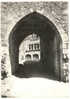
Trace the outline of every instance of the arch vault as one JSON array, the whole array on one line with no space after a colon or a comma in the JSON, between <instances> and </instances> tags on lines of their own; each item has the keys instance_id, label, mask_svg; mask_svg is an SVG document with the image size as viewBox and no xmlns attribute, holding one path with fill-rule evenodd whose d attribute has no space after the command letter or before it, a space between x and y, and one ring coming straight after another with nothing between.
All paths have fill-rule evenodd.
<instances>
[{"instance_id":1,"label":"arch vault","mask_svg":"<svg viewBox=\"0 0 70 99\"><path fill-rule=\"evenodd\" d=\"M18 22L16 24L12 30L9 37L9 49L11 65L12 74L16 76L17 75L19 77L24 77L24 75L29 75L34 73L47 75L52 76L58 80L61 80L61 74L62 58L62 40L60 35L55 25L46 17L36 12L34 12L29 14L24 17ZM38 63L34 63L33 65L33 63L28 66L25 64L23 67L20 63L19 65L19 47L21 43L25 38L26 37L31 34L34 33L35 33L40 36L41 50L41 59Z\"/></svg>"}]
</instances>

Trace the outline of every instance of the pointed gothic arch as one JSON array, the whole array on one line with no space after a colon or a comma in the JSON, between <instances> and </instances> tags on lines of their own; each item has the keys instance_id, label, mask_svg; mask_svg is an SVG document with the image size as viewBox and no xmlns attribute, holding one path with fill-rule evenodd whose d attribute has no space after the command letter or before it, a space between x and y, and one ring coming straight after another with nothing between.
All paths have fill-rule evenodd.
<instances>
[{"instance_id":1,"label":"pointed gothic arch","mask_svg":"<svg viewBox=\"0 0 70 99\"><path fill-rule=\"evenodd\" d=\"M9 37L9 48L10 58L11 64L12 74L15 75L19 72L17 72L19 69L20 68L23 66L20 66L18 59L19 59L19 47L21 43L25 38L26 37L31 34L35 32L36 34L40 36L41 42L41 57L40 64L42 65L39 67L43 69L41 70L40 68L41 72L43 70L44 73L49 73L49 75L53 75L54 76L59 80L61 76L60 74L61 70L62 60L62 40L60 35L55 25L46 17L36 12L32 12L34 13L31 13L27 15L17 22L13 29L12 30ZM23 69L24 71L24 68Z\"/></svg>"}]
</instances>

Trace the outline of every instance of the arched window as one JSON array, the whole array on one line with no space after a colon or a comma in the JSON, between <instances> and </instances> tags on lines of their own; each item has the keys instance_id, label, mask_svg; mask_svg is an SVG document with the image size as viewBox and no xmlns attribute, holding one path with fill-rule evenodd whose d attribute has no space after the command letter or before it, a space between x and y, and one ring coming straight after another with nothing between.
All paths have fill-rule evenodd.
<instances>
[{"instance_id":1,"label":"arched window","mask_svg":"<svg viewBox=\"0 0 70 99\"><path fill-rule=\"evenodd\" d=\"M36 61L40 60L39 59L39 55L38 54L34 54L33 56L33 60Z\"/></svg>"},{"instance_id":2,"label":"arched window","mask_svg":"<svg viewBox=\"0 0 70 99\"><path fill-rule=\"evenodd\" d=\"M28 53L25 57L26 62L27 61L30 61L31 59L31 55L29 54Z\"/></svg>"}]
</instances>

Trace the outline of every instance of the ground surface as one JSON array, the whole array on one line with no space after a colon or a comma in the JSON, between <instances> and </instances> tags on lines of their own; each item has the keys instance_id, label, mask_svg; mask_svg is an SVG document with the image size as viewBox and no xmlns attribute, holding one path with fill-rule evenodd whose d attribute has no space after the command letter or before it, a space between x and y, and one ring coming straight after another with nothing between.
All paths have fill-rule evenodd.
<instances>
[{"instance_id":1,"label":"ground surface","mask_svg":"<svg viewBox=\"0 0 70 99\"><path fill-rule=\"evenodd\" d=\"M3 85L2 90L2 95L5 96L11 97L15 97L20 98L18 97L25 99L38 99L36 98L41 99L43 99L49 97L53 97L62 98L66 97L66 99L68 99L69 95L69 91L68 87L69 89L69 84L67 83L59 82L54 80L50 80L46 78L36 78L38 77L30 78L18 78L14 76L12 76L3 80L2 81L2 87Z\"/></svg>"}]
</instances>

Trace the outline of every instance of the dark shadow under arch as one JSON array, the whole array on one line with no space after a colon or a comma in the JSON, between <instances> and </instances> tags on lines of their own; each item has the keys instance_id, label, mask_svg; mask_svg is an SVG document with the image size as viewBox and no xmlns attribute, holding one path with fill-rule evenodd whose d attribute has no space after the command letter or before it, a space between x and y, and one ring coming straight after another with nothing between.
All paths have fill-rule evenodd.
<instances>
[{"instance_id":1,"label":"dark shadow under arch","mask_svg":"<svg viewBox=\"0 0 70 99\"><path fill-rule=\"evenodd\" d=\"M39 55L37 54L33 54L33 58L35 58L39 59Z\"/></svg>"},{"instance_id":2,"label":"dark shadow under arch","mask_svg":"<svg viewBox=\"0 0 70 99\"><path fill-rule=\"evenodd\" d=\"M55 75L56 79L58 79L59 81L60 77L60 73L61 61L62 57L61 54L62 50L61 50L60 46L62 43L62 41L59 33L55 25L46 17L36 12L32 12L34 13L31 13L22 18L18 23L17 21L17 23L12 30L9 37L9 49L11 64L12 74L14 75L18 74L19 77L19 72L18 73L19 69L21 72L22 68L23 68L23 72L22 70L23 73L20 73L20 75L22 75L27 72L25 71L29 68L26 69L20 65L18 60L19 58L19 47L21 43L25 38L26 37L31 34L35 32L36 34L40 36L41 42L40 40L41 44L41 56L40 65L39 63L40 67L39 65L37 69L37 66L35 70L39 69L40 70L39 73L43 73L42 72L46 74L49 73L49 75L53 75L53 78ZM57 58L57 62L55 62L56 60ZM57 54L54 53L58 52L57 53ZM32 73L34 72L32 71L31 71ZM23 77L25 76L21 76Z\"/></svg>"},{"instance_id":3,"label":"dark shadow under arch","mask_svg":"<svg viewBox=\"0 0 70 99\"><path fill-rule=\"evenodd\" d=\"M26 54L25 58L27 59L25 60L31 60L31 55L30 54Z\"/></svg>"}]
</instances>

